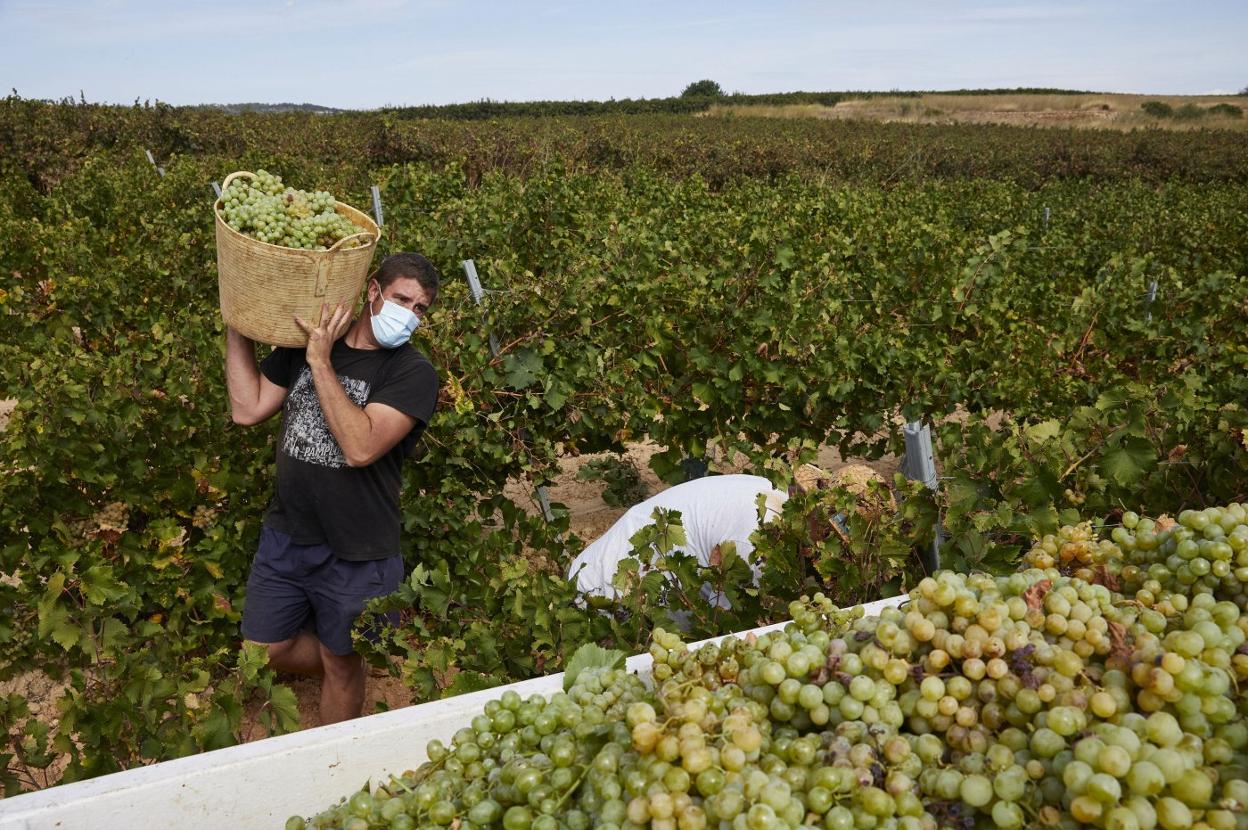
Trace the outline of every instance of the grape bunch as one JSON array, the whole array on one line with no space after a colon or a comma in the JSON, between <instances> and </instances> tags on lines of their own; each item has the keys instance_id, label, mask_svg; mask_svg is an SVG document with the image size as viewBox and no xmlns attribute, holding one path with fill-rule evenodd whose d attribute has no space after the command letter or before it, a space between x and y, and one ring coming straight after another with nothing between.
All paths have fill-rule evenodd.
<instances>
[{"instance_id":1,"label":"grape bunch","mask_svg":"<svg viewBox=\"0 0 1248 830\"><path fill-rule=\"evenodd\" d=\"M1235 504L1180 512L1177 522L1167 519L1155 520L1126 511L1120 526L1113 528L1109 539L1096 539L1088 522L1075 528L1067 527L1037 543L1024 557L1025 563L1034 567L1056 567L1065 573L1088 579L1099 579L1168 617L1185 610L1189 596L1206 593L1234 603L1240 610L1248 610L1248 505Z\"/></svg>"},{"instance_id":2,"label":"grape bunch","mask_svg":"<svg viewBox=\"0 0 1248 830\"><path fill-rule=\"evenodd\" d=\"M251 181L236 177L221 195L221 211L229 226L262 242L309 250L325 250L343 238L359 233L361 229L336 210L336 201L331 193L324 191L304 191L284 186L280 177L260 169ZM346 245L355 247L362 243L357 241Z\"/></svg>"},{"instance_id":3,"label":"grape bunch","mask_svg":"<svg viewBox=\"0 0 1248 830\"><path fill-rule=\"evenodd\" d=\"M690 649L676 634L656 628L649 647L652 669L647 680L617 669L584 670L567 693L524 699L507 690L445 746L434 741L421 768L351 796L318 816L290 818L286 830L428 829L602 830L779 830L955 830L1095 827L1110 830L1248 830L1248 620L1240 605L1243 588L1224 577L1180 581L1178 556L1187 567L1204 551L1212 561L1227 561L1213 544L1240 533L1235 507L1183 516L1174 528L1134 521L1134 543L1100 539L1090 524L1066 528L1037 542L1020 572L1004 576L942 572L919 581L903 605L866 617L860 609L839 610L823 594L793 602L785 628ZM1135 595L1124 595L1105 582L1139 582ZM1177 553L1185 541L1195 541L1196 556Z\"/></svg>"}]
</instances>

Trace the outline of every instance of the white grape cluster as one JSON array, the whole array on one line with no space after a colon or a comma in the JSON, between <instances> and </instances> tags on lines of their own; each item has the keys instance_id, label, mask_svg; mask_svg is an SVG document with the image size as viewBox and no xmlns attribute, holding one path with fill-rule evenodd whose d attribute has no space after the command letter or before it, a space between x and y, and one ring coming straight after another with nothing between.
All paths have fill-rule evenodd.
<instances>
[{"instance_id":1,"label":"white grape cluster","mask_svg":"<svg viewBox=\"0 0 1248 830\"><path fill-rule=\"evenodd\" d=\"M1248 505L1234 504L1198 510L1183 510L1177 520L1144 518L1131 511L1123 514L1121 526L1113 528L1110 539L1098 538L1088 522L1074 528L1067 527L1037 542L1025 557L1025 563L1035 567L1056 567L1064 573L1086 579L1112 580L1126 595L1168 617L1185 611L1189 598L1208 593L1248 611Z\"/></svg>"},{"instance_id":2,"label":"white grape cluster","mask_svg":"<svg viewBox=\"0 0 1248 830\"><path fill-rule=\"evenodd\" d=\"M585 670L566 693L524 700L509 690L455 735L451 747L430 743L424 766L371 791L357 792L316 817L291 817L286 830L889 830L1080 830L1248 830L1248 615L1241 611L1242 583L1231 571L1212 579L1214 562L1238 562L1247 510L1236 505L1181 514L1179 525L1148 538L1153 526L1129 516L1135 548L1103 544L1091 526L1066 527L1038 542L1026 558L1027 569L1007 576L942 572L918 582L905 604L870 616L838 609L822 594L790 604L793 622L782 629L691 650L676 634L656 628L650 645L652 689L624 670ZM1124 596L1114 585L1120 579L1158 583ZM1098 583L1063 571L1085 572Z\"/></svg>"},{"instance_id":3,"label":"white grape cluster","mask_svg":"<svg viewBox=\"0 0 1248 830\"><path fill-rule=\"evenodd\" d=\"M262 242L307 250L325 250L343 238L357 233L361 230L348 219L336 212L336 199L327 191L304 191L284 186L281 177L260 169L253 180L235 179L221 195L222 213L231 227Z\"/></svg>"}]
</instances>

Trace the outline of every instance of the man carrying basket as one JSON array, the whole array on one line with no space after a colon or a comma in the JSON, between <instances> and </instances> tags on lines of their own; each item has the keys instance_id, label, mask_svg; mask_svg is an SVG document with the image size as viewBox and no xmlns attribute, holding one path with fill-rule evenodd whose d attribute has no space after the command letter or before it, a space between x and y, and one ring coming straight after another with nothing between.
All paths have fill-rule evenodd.
<instances>
[{"instance_id":1,"label":"man carrying basket","mask_svg":"<svg viewBox=\"0 0 1248 830\"><path fill-rule=\"evenodd\" d=\"M366 667L351 643L351 628L367 600L394 592L405 573L399 542L401 464L433 416L439 383L433 364L409 343L410 336L438 295L439 273L420 254L404 253L388 256L368 283L366 311L353 321L349 305L323 309L319 324L294 318L308 337L307 348L279 347L257 364L253 340L227 327L226 376L234 423L258 425L280 411L284 412L277 451L275 495L267 510L248 584L242 623L243 637L267 646L270 663L277 671L322 676L320 709L321 723L332 723L361 715Z\"/></svg>"}]
</instances>

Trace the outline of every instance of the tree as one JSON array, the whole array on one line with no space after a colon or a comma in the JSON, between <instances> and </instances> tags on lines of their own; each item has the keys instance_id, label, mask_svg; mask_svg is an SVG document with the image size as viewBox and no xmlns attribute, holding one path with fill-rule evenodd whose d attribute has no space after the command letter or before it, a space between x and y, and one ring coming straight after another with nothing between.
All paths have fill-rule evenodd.
<instances>
[{"instance_id":1,"label":"tree","mask_svg":"<svg viewBox=\"0 0 1248 830\"><path fill-rule=\"evenodd\" d=\"M681 94L681 98L696 97L722 97L725 93L718 83L712 80L704 79L692 83L687 86Z\"/></svg>"}]
</instances>

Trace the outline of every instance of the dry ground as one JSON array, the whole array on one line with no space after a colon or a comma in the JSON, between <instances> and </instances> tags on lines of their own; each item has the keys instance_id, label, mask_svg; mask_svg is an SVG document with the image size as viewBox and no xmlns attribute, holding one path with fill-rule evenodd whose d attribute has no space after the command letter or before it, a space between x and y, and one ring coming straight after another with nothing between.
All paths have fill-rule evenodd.
<instances>
[{"instance_id":1,"label":"dry ground","mask_svg":"<svg viewBox=\"0 0 1248 830\"><path fill-rule=\"evenodd\" d=\"M1151 117L1140 109L1146 101L1162 101L1177 110L1189 103L1204 108L1225 102L1248 111L1248 96L1188 96L1101 94L1035 95L1014 94L986 95L926 94L918 97L895 96L843 101L831 107L815 105L759 106L713 106L704 116L709 117L747 116L944 124L954 123L1073 127L1126 130L1148 127L1182 130L1207 128L1248 130L1248 117L1207 116L1193 119Z\"/></svg>"}]
</instances>

